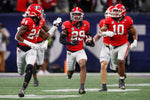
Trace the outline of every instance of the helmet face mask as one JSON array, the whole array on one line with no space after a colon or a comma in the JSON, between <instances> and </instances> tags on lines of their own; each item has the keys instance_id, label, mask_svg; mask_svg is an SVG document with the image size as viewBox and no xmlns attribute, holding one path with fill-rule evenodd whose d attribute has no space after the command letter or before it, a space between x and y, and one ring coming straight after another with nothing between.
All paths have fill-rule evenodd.
<instances>
[{"instance_id":1,"label":"helmet face mask","mask_svg":"<svg viewBox=\"0 0 150 100\"><path fill-rule=\"evenodd\" d=\"M74 8L73 8L70 14L71 18L71 20L76 22L84 20L83 19L84 14L81 8L77 7L76 7Z\"/></svg>"},{"instance_id":2,"label":"helmet face mask","mask_svg":"<svg viewBox=\"0 0 150 100\"><path fill-rule=\"evenodd\" d=\"M115 18L119 18L125 16L126 12L126 10L125 6L121 4L117 4L113 9L113 17Z\"/></svg>"}]
</instances>

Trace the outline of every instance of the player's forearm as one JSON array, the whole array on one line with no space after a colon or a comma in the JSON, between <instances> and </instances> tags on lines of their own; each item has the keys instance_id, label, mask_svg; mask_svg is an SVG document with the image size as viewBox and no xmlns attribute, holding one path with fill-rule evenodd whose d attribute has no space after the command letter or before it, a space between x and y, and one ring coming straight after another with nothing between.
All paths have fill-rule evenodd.
<instances>
[{"instance_id":1,"label":"player's forearm","mask_svg":"<svg viewBox=\"0 0 150 100\"><path fill-rule=\"evenodd\" d=\"M59 40L60 43L64 45L71 45L71 43L67 41L66 40L65 38L67 37L63 34L61 34Z\"/></svg>"},{"instance_id":2,"label":"player's forearm","mask_svg":"<svg viewBox=\"0 0 150 100\"><path fill-rule=\"evenodd\" d=\"M138 40L138 36L136 32L133 36L134 41L135 40Z\"/></svg>"},{"instance_id":3,"label":"player's forearm","mask_svg":"<svg viewBox=\"0 0 150 100\"><path fill-rule=\"evenodd\" d=\"M93 38L94 42L98 41L100 38L101 37L96 34Z\"/></svg>"},{"instance_id":4,"label":"player's forearm","mask_svg":"<svg viewBox=\"0 0 150 100\"><path fill-rule=\"evenodd\" d=\"M57 27L56 26L52 26L52 27L48 32L50 37L52 37L53 36L55 31L56 31Z\"/></svg>"}]
</instances>

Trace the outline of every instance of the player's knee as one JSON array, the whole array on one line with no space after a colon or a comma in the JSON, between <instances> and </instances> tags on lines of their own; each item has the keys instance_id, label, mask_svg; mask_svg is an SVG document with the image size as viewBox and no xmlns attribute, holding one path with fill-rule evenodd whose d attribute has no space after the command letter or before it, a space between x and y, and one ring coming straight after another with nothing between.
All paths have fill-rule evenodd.
<instances>
[{"instance_id":1,"label":"player's knee","mask_svg":"<svg viewBox=\"0 0 150 100\"><path fill-rule=\"evenodd\" d=\"M101 70L106 70L108 65L109 64L105 61L102 61L101 64Z\"/></svg>"},{"instance_id":2,"label":"player's knee","mask_svg":"<svg viewBox=\"0 0 150 100\"><path fill-rule=\"evenodd\" d=\"M80 68L83 69L81 68L86 68L86 61L84 60L80 60L79 63Z\"/></svg>"},{"instance_id":3,"label":"player's knee","mask_svg":"<svg viewBox=\"0 0 150 100\"><path fill-rule=\"evenodd\" d=\"M31 73L33 72L33 65L29 64L28 64L25 71L27 74L28 72Z\"/></svg>"},{"instance_id":4,"label":"player's knee","mask_svg":"<svg viewBox=\"0 0 150 100\"><path fill-rule=\"evenodd\" d=\"M123 65L124 64L124 60L118 60L118 64L121 65Z\"/></svg>"}]
</instances>

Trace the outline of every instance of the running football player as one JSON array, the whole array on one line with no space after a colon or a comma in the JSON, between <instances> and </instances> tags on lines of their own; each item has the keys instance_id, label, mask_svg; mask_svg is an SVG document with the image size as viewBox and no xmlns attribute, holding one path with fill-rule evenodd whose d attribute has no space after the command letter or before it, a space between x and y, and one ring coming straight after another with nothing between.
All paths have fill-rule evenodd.
<instances>
[{"instance_id":1,"label":"running football player","mask_svg":"<svg viewBox=\"0 0 150 100\"><path fill-rule=\"evenodd\" d=\"M74 7L70 13L71 20L70 20L63 22L62 27L62 34L60 36L60 43L64 44L62 45L67 45L67 74L69 79L71 79L72 76L75 69L75 66L76 62L79 64L80 68L80 81L81 85L79 90L79 94L84 94L86 93L84 88L84 84L86 79L86 68L87 56L83 48L83 44L85 40L86 45L93 47L94 45L94 43L89 31L90 27L90 25L88 21L84 20L83 19L84 14L81 8L77 7L75 7L75 9ZM86 40L83 39L87 38L86 39Z\"/></svg>"},{"instance_id":2,"label":"running football player","mask_svg":"<svg viewBox=\"0 0 150 100\"><path fill-rule=\"evenodd\" d=\"M114 32L114 36L110 38L110 46L111 62L111 66L118 68L118 72L120 77L119 80L119 88L121 89L125 89L125 81L124 83L125 77L125 64L124 62L127 55L129 49L132 49L136 47L137 46L137 42L138 36L136 31L133 25L133 22L131 17L124 15L126 14L126 10L125 6L121 4L117 4L113 9L112 17L110 17L106 18L103 27L101 29L102 32L109 30ZM134 41L129 47L128 38L127 40L127 35L128 31L133 34Z\"/></svg>"},{"instance_id":3,"label":"running football player","mask_svg":"<svg viewBox=\"0 0 150 100\"><path fill-rule=\"evenodd\" d=\"M101 67L100 73L102 85L102 89L98 90L101 91L107 91L107 83L106 85L107 81L107 70L108 64L110 60L110 51L109 47L110 41L110 37L112 37L114 35L113 32L109 32L106 34L108 34L112 35L110 36L105 35L103 38L103 43L100 55L100 59ZM111 17L112 13L112 8L113 10L114 6L110 6L105 12L105 18L110 17ZM95 41L97 41L101 38L102 34L99 34L99 33L95 35L93 39ZM104 24L105 19L102 19L99 23L99 27L102 28Z\"/></svg>"},{"instance_id":4,"label":"running football player","mask_svg":"<svg viewBox=\"0 0 150 100\"><path fill-rule=\"evenodd\" d=\"M25 18L22 19L20 27L18 28L18 32L16 34L15 38L18 42L17 49L17 63L18 71L20 75L23 75L25 71L25 75L23 84L22 88L19 93L18 96L20 97L24 97L25 91L29 83L32 76L33 69L36 62L37 56L37 49L42 48L40 49L45 48L45 44L47 47L47 43L46 42L40 47L36 44L37 40L37 38L39 35L43 38L42 39L47 41L48 38L53 35L54 32L57 28L61 22L61 18L57 18L53 23L54 24L52 28L46 33L45 33L44 29L44 25L45 21L43 17L43 10L41 6L37 4L31 4L27 9L24 16Z\"/></svg>"}]
</instances>

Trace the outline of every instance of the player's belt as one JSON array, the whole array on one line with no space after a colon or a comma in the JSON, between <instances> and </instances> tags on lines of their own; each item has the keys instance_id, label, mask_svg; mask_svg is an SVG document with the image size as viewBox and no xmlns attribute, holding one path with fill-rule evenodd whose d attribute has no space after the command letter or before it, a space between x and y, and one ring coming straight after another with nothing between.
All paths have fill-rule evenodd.
<instances>
[{"instance_id":1,"label":"player's belt","mask_svg":"<svg viewBox=\"0 0 150 100\"><path fill-rule=\"evenodd\" d=\"M109 46L105 45L106 47L110 49Z\"/></svg>"},{"instance_id":2,"label":"player's belt","mask_svg":"<svg viewBox=\"0 0 150 100\"><path fill-rule=\"evenodd\" d=\"M44 41L42 40L43 41L39 41L36 43L40 43Z\"/></svg>"},{"instance_id":3,"label":"player's belt","mask_svg":"<svg viewBox=\"0 0 150 100\"><path fill-rule=\"evenodd\" d=\"M72 51L67 49L67 51L73 52L77 52L76 51Z\"/></svg>"},{"instance_id":4,"label":"player's belt","mask_svg":"<svg viewBox=\"0 0 150 100\"><path fill-rule=\"evenodd\" d=\"M113 46L113 49L115 49L123 45L118 45L120 46Z\"/></svg>"},{"instance_id":5,"label":"player's belt","mask_svg":"<svg viewBox=\"0 0 150 100\"><path fill-rule=\"evenodd\" d=\"M17 46L19 48L23 51L25 52L31 49L31 47L23 46L18 43Z\"/></svg>"},{"instance_id":6,"label":"player's belt","mask_svg":"<svg viewBox=\"0 0 150 100\"><path fill-rule=\"evenodd\" d=\"M105 46L110 49L109 44L104 43Z\"/></svg>"}]
</instances>

